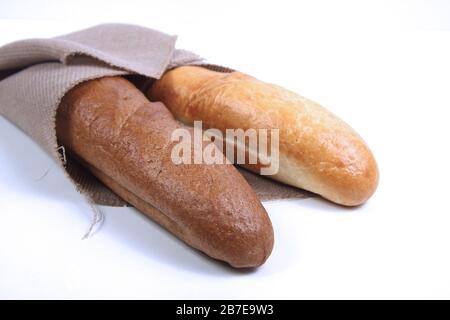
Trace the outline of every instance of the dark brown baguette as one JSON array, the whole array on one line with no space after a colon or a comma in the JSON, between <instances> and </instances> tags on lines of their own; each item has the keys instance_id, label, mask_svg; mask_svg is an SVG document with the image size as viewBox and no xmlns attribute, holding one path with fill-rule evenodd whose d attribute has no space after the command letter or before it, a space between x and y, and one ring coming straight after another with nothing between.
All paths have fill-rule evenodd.
<instances>
[{"instance_id":1,"label":"dark brown baguette","mask_svg":"<svg viewBox=\"0 0 450 320\"><path fill-rule=\"evenodd\" d=\"M126 79L119 77L107 77L81 83L66 94L61 103L57 115L57 135L60 143L82 160L94 175L120 196L184 241L214 258L225 261L235 267L255 267L263 264L270 254L273 246L273 229L266 212L249 185L231 164L212 165L200 164L188 164L175 165L170 158L172 146L177 142L172 142L170 138L173 130L181 126L162 103L152 103Z\"/></svg>"}]
</instances>

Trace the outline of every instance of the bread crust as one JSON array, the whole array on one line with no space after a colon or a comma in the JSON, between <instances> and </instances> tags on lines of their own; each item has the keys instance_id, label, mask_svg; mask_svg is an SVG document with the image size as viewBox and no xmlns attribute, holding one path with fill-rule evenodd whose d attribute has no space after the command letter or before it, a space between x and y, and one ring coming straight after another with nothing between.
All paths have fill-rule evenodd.
<instances>
[{"instance_id":1,"label":"bread crust","mask_svg":"<svg viewBox=\"0 0 450 320\"><path fill-rule=\"evenodd\" d=\"M225 261L235 267L255 267L264 263L270 254L273 246L273 229L268 215L251 188L235 168L229 164L208 165L204 164L174 164L170 158L172 146L176 143L171 141L172 131L182 126L165 107L162 103L150 103L144 95L125 79L120 77L107 77L81 83L66 94L61 103L57 115L57 135L60 142L71 152L83 160L92 173L120 196L187 243L214 258Z\"/></svg>"},{"instance_id":2,"label":"bread crust","mask_svg":"<svg viewBox=\"0 0 450 320\"><path fill-rule=\"evenodd\" d=\"M194 120L202 120L205 128L230 129L280 129L280 143L279 172L270 177L290 185L311 191L340 205L353 206L362 204L375 192L378 182L378 170L376 162L370 150L364 141L351 127L320 105L297 94L275 85L266 83L239 72L225 73L214 72L198 66L184 66L169 71L148 90L147 95L152 101L162 101L178 119L191 126ZM255 166L246 166L255 171Z\"/></svg>"}]
</instances>

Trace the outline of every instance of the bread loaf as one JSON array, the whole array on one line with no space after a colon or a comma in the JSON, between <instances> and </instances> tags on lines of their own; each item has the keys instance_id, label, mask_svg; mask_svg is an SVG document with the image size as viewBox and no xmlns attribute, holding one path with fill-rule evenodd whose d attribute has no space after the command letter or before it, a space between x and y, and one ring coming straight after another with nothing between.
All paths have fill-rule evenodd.
<instances>
[{"instance_id":1,"label":"bread loaf","mask_svg":"<svg viewBox=\"0 0 450 320\"><path fill-rule=\"evenodd\" d=\"M318 104L299 95L275 85L266 83L239 72L225 73L214 72L198 66L186 66L176 68L168 72L150 88L146 94L153 101L162 101L178 119L191 126L195 120L202 120L204 128L217 128L223 132L227 129L279 129L279 171L270 177L290 185L311 191L339 204L350 206L362 204L374 193L378 182L378 171L376 162L369 148L359 135L348 125ZM247 165L252 170L256 167Z\"/></svg>"},{"instance_id":2,"label":"bread loaf","mask_svg":"<svg viewBox=\"0 0 450 320\"><path fill-rule=\"evenodd\" d=\"M67 151L74 154L96 176L106 185L120 196L188 244L214 258L225 261L235 267L255 267L263 264L270 254L273 246L273 229L267 213L246 181L231 164L214 165L198 164L174 164L171 160L171 149L175 142L171 141L171 133L181 125L165 107L162 103L150 103L145 96L128 81L120 77L106 77L84 82L68 92L63 98L57 113L57 134L60 144L64 145Z\"/></svg>"}]
</instances>

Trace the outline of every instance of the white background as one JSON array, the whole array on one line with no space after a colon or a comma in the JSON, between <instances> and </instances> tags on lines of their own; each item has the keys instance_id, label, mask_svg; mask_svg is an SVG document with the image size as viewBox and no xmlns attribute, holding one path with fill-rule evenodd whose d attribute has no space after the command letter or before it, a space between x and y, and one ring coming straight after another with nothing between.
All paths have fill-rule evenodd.
<instances>
[{"instance_id":1,"label":"white background","mask_svg":"<svg viewBox=\"0 0 450 320\"><path fill-rule=\"evenodd\" d=\"M25 135L0 116L0 298L364 298L450 298L450 207L449 203L450 125L450 1L129 1L8 1L0 0L0 45L23 38L53 36L103 22L129 22L159 29L179 36L178 46L198 53L215 62L235 68L265 80L279 84L319 102L347 121L365 138L378 160L381 176L378 191L366 205L355 209L346 209L317 198L305 200L268 202L264 204L273 222L276 242L272 255L264 266L253 272L235 271L196 252L131 208L101 208L107 217L103 228L89 240L80 240L89 223L90 210L49 157ZM49 174L38 180L49 168Z\"/></svg>"}]
</instances>

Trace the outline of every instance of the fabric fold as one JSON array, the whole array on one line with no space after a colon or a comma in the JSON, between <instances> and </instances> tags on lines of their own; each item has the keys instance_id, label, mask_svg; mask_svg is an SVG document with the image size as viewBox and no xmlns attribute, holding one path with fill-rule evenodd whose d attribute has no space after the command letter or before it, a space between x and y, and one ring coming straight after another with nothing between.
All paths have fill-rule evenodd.
<instances>
[{"instance_id":1,"label":"fabric fold","mask_svg":"<svg viewBox=\"0 0 450 320\"><path fill-rule=\"evenodd\" d=\"M176 36L168 35L158 31L138 26L119 24L105 24L57 37L48 39L33 39L17 41L6 45L0 48L0 70L19 68L45 62L60 62L64 64L70 64L71 59L81 54L103 62L111 66L123 69L129 72L151 77L159 78L166 69L175 50ZM199 57L191 53L187 55L192 58Z\"/></svg>"}]
</instances>

